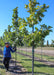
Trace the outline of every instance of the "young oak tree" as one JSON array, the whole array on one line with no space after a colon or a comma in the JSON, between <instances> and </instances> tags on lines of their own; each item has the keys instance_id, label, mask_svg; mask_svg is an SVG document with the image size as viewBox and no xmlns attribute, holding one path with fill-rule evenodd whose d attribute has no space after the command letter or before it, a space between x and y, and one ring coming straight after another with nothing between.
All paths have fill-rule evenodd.
<instances>
[{"instance_id":1,"label":"young oak tree","mask_svg":"<svg viewBox=\"0 0 54 75\"><path fill-rule=\"evenodd\" d=\"M17 6L14 10L13 8L13 13L12 18L13 16L12 20L12 24L14 25L12 25L14 37L13 38L13 42L15 38L16 40L18 37L18 41L17 39L16 44L21 45L22 47L23 43L24 42L22 42L24 37L22 36L28 33L27 32L25 25L26 27L26 24L22 24L26 22L25 20L19 17L18 16L18 8ZM24 32L25 32L25 33L24 34ZM14 33L15 33L15 34L14 35Z\"/></svg>"},{"instance_id":2,"label":"young oak tree","mask_svg":"<svg viewBox=\"0 0 54 75\"><path fill-rule=\"evenodd\" d=\"M44 46L44 40L47 35L49 35L50 32L52 32L52 27L50 26L48 26L44 24L42 25L40 25L39 34L39 38L41 46Z\"/></svg>"},{"instance_id":3,"label":"young oak tree","mask_svg":"<svg viewBox=\"0 0 54 75\"><path fill-rule=\"evenodd\" d=\"M30 28L33 28L33 26L39 24L40 21L41 23L43 16L44 18L44 12L48 11L47 10L47 8L49 8L48 4L46 7L46 4L40 5L39 4L36 0L29 0L29 4L27 6L25 3L25 7L27 10L27 12L31 15L25 19L27 19L27 22L26 20L27 26L28 24ZM38 37L40 36L37 36L38 32L39 31L35 31L36 33L37 34L32 33L31 36L29 35L30 36L30 40L31 40L30 44L33 45L32 42L36 37L37 39L36 40L35 42L34 40L34 44L35 43L40 41L36 41L39 39ZM33 37L34 35L34 39ZM37 27L36 26L36 28L37 28Z\"/></svg>"},{"instance_id":4,"label":"young oak tree","mask_svg":"<svg viewBox=\"0 0 54 75\"><path fill-rule=\"evenodd\" d=\"M19 28L18 21L18 7L14 8L16 9L13 9L12 22L13 26L12 24L13 34L12 32L13 36L13 42L16 43L17 36Z\"/></svg>"}]
</instances>

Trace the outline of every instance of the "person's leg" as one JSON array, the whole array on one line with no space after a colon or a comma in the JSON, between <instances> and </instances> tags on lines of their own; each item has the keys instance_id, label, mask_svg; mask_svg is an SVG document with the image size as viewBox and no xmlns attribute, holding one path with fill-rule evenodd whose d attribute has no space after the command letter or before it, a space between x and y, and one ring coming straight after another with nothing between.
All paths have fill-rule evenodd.
<instances>
[{"instance_id":1,"label":"person's leg","mask_svg":"<svg viewBox=\"0 0 54 75\"><path fill-rule=\"evenodd\" d=\"M6 69L6 72L9 68L9 64L10 58L9 57L5 57L4 59L3 57L3 63Z\"/></svg>"},{"instance_id":2,"label":"person's leg","mask_svg":"<svg viewBox=\"0 0 54 75\"><path fill-rule=\"evenodd\" d=\"M6 67L8 71L9 68L9 64L10 58L8 56L7 61Z\"/></svg>"},{"instance_id":3,"label":"person's leg","mask_svg":"<svg viewBox=\"0 0 54 75\"><path fill-rule=\"evenodd\" d=\"M3 58L3 63L5 66L5 58Z\"/></svg>"},{"instance_id":4,"label":"person's leg","mask_svg":"<svg viewBox=\"0 0 54 75\"><path fill-rule=\"evenodd\" d=\"M3 61L3 63L6 69L6 58L4 56Z\"/></svg>"}]
</instances>

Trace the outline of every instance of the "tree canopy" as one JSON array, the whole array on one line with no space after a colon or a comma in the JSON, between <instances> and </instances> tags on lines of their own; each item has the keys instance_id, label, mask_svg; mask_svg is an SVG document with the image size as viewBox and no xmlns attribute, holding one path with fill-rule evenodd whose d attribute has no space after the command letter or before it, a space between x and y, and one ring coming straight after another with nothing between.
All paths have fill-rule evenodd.
<instances>
[{"instance_id":1,"label":"tree canopy","mask_svg":"<svg viewBox=\"0 0 54 75\"><path fill-rule=\"evenodd\" d=\"M49 7L50 6L45 4L41 5L40 4L40 3L35 0L29 0L29 4L27 6L25 3L25 9L28 11L26 12L30 14L28 18L27 16L26 19L24 18L19 17L18 12L18 7L14 8L13 10L12 21L12 25L8 25L8 26L7 30L6 28L2 37L0 37L0 45L3 46L5 45L3 44L7 41L10 42L11 46L13 43L16 43L17 46L21 46L19 45L24 46L26 42L27 46L32 46L33 45L32 42L33 40L34 42L35 47L41 44L42 42L42 46L44 44L44 40L47 35L49 35L50 32L52 32L52 27L48 25L43 24L41 25L39 24L42 20L45 15L44 16L44 12L47 12L47 10ZM34 29L35 29L34 33L30 33L29 30L29 28L31 28L35 25ZM38 26L37 28L37 24L41 27L39 28ZM27 30L27 26L29 26L28 28ZM34 39L33 37L34 35Z\"/></svg>"}]
</instances>

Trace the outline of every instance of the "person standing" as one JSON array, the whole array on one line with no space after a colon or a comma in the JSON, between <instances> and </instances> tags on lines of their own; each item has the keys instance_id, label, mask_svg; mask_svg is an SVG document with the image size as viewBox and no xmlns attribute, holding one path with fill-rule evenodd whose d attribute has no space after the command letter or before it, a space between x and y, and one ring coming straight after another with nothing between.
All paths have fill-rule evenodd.
<instances>
[{"instance_id":1,"label":"person standing","mask_svg":"<svg viewBox=\"0 0 54 75\"><path fill-rule=\"evenodd\" d=\"M11 52L15 52L16 51L16 47L13 51L12 49L8 41L7 43L6 41L5 46L3 52L3 63L6 69L7 72L9 69L9 64L11 57Z\"/></svg>"}]
</instances>

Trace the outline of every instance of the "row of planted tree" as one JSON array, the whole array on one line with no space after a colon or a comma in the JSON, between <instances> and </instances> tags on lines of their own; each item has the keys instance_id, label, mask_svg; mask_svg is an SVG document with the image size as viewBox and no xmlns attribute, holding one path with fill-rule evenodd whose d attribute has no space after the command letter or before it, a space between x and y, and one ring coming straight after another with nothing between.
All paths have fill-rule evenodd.
<instances>
[{"instance_id":1,"label":"row of planted tree","mask_svg":"<svg viewBox=\"0 0 54 75\"><path fill-rule=\"evenodd\" d=\"M49 35L50 32L52 32L52 27L44 24L40 25L39 24L42 20L44 16L44 12L46 12L49 7L48 4L46 7L46 4L40 5L39 2L38 2L35 0L31 1L33 0L29 0L29 4L27 5L25 5L25 7L28 13L29 13L29 17L26 17L26 19L24 18L19 17L18 12L18 8L17 6L14 10L13 8L12 22L12 25L8 25L8 26L7 30L6 28L2 37L0 37L0 46L4 46L4 43L8 41L8 43L9 41L11 45L14 43L16 43L16 45L21 46L19 45L24 46L26 44L28 46L32 46L33 45L33 41L34 41L34 45L35 47L39 45L42 45L43 47L45 37L48 35ZM34 26L34 33L30 32L30 29L33 28ZM37 26L38 23L39 26Z\"/></svg>"}]
</instances>

